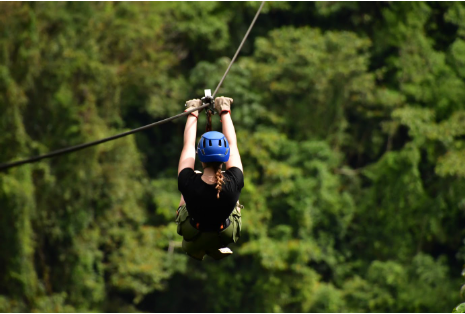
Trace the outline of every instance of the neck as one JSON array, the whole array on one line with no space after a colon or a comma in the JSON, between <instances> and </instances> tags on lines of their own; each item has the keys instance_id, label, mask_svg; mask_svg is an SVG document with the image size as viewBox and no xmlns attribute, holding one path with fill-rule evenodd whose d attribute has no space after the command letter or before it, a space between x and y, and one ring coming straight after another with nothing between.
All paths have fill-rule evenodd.
<instances>
[{"instance_id":1,"label":"neck","mask_svg":"<svg viewBox=\"0 0 465 314\"><path fill-rule=\"evenodd\" d=\"M212 168L208 167L209 168L204 168L204 170L203 175L206 176L215 176L216 174Z\"/></svg>"}]
</instances>

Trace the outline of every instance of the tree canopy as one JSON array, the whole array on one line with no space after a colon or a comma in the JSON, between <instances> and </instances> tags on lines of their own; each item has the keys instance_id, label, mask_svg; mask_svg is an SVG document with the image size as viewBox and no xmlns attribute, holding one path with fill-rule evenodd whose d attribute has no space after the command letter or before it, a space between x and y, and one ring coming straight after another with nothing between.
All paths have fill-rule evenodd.
<instances>
[{"instance_id":1,"label":"tree canopy","mask_svg":"<svg viewBox=\"0 0 465 314\"><path fill-rule=\"evenodd\" d=\"M207 259L201 263L188 258L179 247L174 218L180 196L177 187L177 165L182 145L185 118L143 132L60 157L29 164L0 173L0 311L5 312L419 312L448 312L459 303L460 272L465 261L465 67L465 4L461 2L268 2L218 94L234 98L232 114L244 167L245 186L242 192L242 239L232 247L234 255L220 262ZM0 13L0 162L10 161L109 136L180 113L187 99L202 97L203 89L216 87L260 3L256 2L1 2ZM202 134L206 120L201 113L198 134ZM221 123L214 118L213 128L219 130Z\"/></svg>"}]
</instances>

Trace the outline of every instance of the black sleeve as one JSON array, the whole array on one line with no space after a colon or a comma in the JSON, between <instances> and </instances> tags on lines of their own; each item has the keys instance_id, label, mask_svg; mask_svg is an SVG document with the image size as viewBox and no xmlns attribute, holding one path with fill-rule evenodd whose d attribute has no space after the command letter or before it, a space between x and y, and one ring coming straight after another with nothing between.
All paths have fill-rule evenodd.
<instances>
[{"instance_id":1,"label":"black sleeve","mask_svg":"<svg viewBox=\"0 0 465 314\"><path fill-rule=\"evenodd\" d=\"M226 171L225 173L232 182L230 182L234 184L232 184L235 188L235 190L241 191L241 190L244 186L244 178L243 173L239 168L235 167L232 167L227 170Z\"/></svg>"},{"instance_id":2,"label":"black sleeve","mask_svg":"<svg viewBox=\"0 0 465 314\"><path fill-rule=\"evenodd\" d=\"M189 182L190 182L193 175L195 175L195 173L193 169L191 168L185 168L179 173L178 178L178 190L184 195L188 188Z\"/></svg>"}]
</instances>

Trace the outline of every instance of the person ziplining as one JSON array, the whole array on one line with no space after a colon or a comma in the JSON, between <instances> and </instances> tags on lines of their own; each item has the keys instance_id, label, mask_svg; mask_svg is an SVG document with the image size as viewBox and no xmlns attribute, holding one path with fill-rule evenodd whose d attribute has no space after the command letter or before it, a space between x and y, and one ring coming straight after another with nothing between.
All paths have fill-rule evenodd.
<instances>
[{"instance_id":1,"label":"person ziplining","mask_svg":"<svg viewBox=\"0 0 465 314\"><path fill-rule=\"evenodd\" d=\"M178 167L178 188L181 193L181 198L176 215L177 231L179 235L183 236L182 247L186 254L197 260L203 260L204 256L208 255L217 260L228 256L234 253L226 246L231 243L236 243L240 236L241 230L241 210L243 206L239 204L239 197L244 184L243 169L230 109L233 99L226 97L217 97L214 102L214 109L220 115L223 133L212 131L202 134L196 150L195 145L198 116L200 110L192 112L188 115L184 132L184 142ZM186 111L203 106L202 100L194 99L186 102ZM204 172L194 170L196 152L200 159ZM221 171L224 164L227 171Z\"/></svg>"}]
</instances>

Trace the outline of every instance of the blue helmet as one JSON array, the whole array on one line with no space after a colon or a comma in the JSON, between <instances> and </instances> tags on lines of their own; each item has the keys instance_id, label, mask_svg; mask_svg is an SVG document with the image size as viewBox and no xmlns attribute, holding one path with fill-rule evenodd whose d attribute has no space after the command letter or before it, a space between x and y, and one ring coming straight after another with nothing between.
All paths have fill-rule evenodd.
<instances>
[{"instance_id":1,"label":"blue helmet","mask_svg":"<svg viewBox=\"0 0 465 314\"><path fill-rule=\"evenodd\" d=\"M225 162L229 160L230 152L229 144L226 138L222 133L214 131L210 131L203 134L199 142L197 150L198 155L201 162Z\"/></svg>"}]
</instances>

